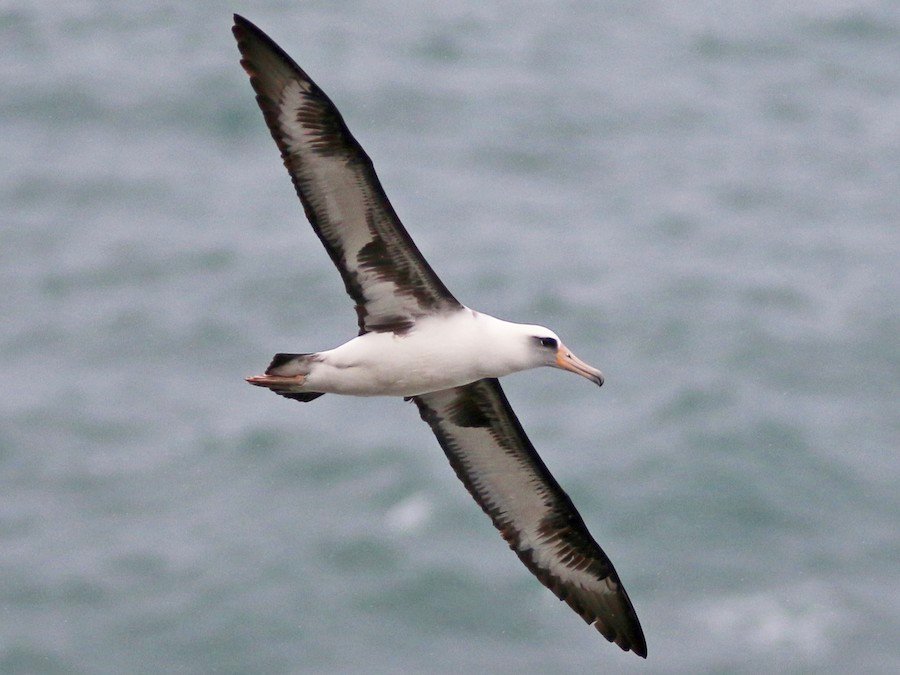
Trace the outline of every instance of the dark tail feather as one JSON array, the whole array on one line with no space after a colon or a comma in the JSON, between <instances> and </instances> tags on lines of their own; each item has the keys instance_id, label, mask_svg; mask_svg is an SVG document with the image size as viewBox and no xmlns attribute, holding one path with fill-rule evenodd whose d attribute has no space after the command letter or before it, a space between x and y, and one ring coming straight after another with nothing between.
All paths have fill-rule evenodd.
<instances>
[{"instance_id":1,"label":"dark tail feather","mask_svg":"<svg viewBox=\"0 0 900 675\"><path fill-rule=\"evenodd\" d=\"M278 353L273 358L265 374L271 376L291 377L304 376L309 373L311 363L319 358L315 353L296 354L286 353ZM284 397L293 399L302 402L309 402L323 395L323 392L296 392L286 391L280 387L269 387L276 393Z\"/></svg>"},{"instance_id":2,"label":"dark tail feather","mask_svg":"<svg viewBox=\"0 0 900 675\"><path fill-rule=\"evenodd\" d=\"M280 394L281 396L292 399L302 402L308 402L313 400L325 394L318 392L292 393L285 393L275 392Z\"/></svg>"},{"instance_id":3,"label":"dark tail feather","mask_svg":"<svg viewBox=\"0 0 900 675\"><path fill-rule=\"evenodd\" d=\"M266 371L266 375L287 375L306 374L308 371L307 365L309 361L314 360L317 355L313 353L294 354L286 353L278 353L273 358Z\"/></svg>"}]
</instances>

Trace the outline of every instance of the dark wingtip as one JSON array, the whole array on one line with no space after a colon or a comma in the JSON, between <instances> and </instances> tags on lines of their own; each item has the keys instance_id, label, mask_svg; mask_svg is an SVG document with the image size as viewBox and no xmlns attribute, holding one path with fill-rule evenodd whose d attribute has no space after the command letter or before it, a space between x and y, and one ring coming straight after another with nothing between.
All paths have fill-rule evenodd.
<instances>
[{"instance_id":1,"label":"dark wingtip","mask_svg":"<svg viewBox=\"0 0 900 675\"><path fill-rule=\"evenodd\" d=\"M625 652L632 652L639 657L647 659L647 648L643 632L635 616L635 622L623 633L618 633L608 630L608 626L602 627L599 621L593 625L609 642L613 643Z\"/></svg>"},{"instance_id":2,"label":"dark wingtip","mask_svg":"<svg viewBox=\"0 0 900 675\"><path fill-rule=\"evenodd\" d=\"M233 17L234 21L231 31L234 37L240 46L242 39L246 36L246 31L252 24L240 15L234 13Z\"/></svg>"},{"instance_id":3,"label":"dark wingtip","mask_svg":"<svg viewBox=\"0 0 900 675\"><path fill-rule=\"evenodd\" d=\"M616 642L624 651L631 651L638 656L645 659L647 658L647 647L644 634L636 615L634 615L633 622L628 631L629 635L625 635L624 644L617 641Z\"/></svg>"},{"instance_id":4,"label":"dark wingtip","mask_svg":"<svg viewBox=\"0 0 900 675\"><path fill-rule=\"evenodd\" d=\"M233 16L233 23L232 32L236 38L240 37L240 33L243 29L249 25L253 25L249 21L240 15L235 13Z\"/></svg>"},{"instance_id":5,"label":"dark wingtip","mask_svg":"<svg viewBox=\"0 0 900 675\"><path fill-rule=\"evenodd\" d=\"M637 636L639 640L629 645L630 650L635 654L643 659L647 659L647 647L642 632Z\"/></svg>"},{"instance_id":6,"label":"dark wingtip","mask_svg":"<svg viewBox=\"0 0 900 675\"><path fill-rule=\"evenodd\" d=\"M249 34L254 35L265 41L270 41L270 38L257 26L252 22L240 15L235 13L233 16L234 24L232 28L232 32L235 38L239 41Z\"/></svg>"}]
</instances>

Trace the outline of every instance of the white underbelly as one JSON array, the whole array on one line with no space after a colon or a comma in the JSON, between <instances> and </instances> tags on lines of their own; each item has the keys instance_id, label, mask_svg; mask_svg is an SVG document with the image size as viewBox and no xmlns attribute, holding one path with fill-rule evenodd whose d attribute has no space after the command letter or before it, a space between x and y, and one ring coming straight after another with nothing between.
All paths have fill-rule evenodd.
<instances>
[{"instance_id":1,"label":"white underbelly","mask_svg":"<svg viewBox=\"0 0 900 675\"><path fill-rule=\"evenodd\" d=\"M473 375L460 375L453 377L445 374L437 375L430 373L425 374L409 371L350 368L320 374L319 378L311 378L307 381L306 389L355 396L411 396L467 384L481 378Z\"/></svg>"},{"instance_id":2,"label":"white underbelly","mask_svg":"<svg viewBox=\"0 0 900 675\"><path fill-rule=\"evenodd\" d=\"M418 359L410 358L398 359L384 358L365 360L353 365L335 366L325 362L318 364L308 377L306 388L333 393L361 396L411 396L466 384L486 376L470 363L460 362L450 362L446 359Z\"/></svg>"}]
</instances>

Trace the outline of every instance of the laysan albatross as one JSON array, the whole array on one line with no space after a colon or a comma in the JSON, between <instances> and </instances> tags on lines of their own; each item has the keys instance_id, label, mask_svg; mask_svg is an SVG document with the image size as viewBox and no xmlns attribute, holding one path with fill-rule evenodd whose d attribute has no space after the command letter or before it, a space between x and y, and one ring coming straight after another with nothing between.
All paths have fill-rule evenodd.
<instances>
[{"instance_id":1,"label":"laysan albatross","mask_svg":"<svg viewBox=\"0 0 900 675\"><path fill-rule=\"evenodd\" d=\"M359 335L337 348L316 353L276 355L264 375L247 378L250 383L299 401L310 401L326 393L366 396L397 396L412 400L435 434L459 478L527 568L560 599L621 649L646 657L646 643L636 613L611 562L592 537L567 494L559 486L531 444L505 396L497 377L545 365L571 371L601 385L602 373L574 356L554 332L540 326L511 323L471 310L457 301L429 266L402 225L383 190L369 157L351 134L331 100L279 46L251 22L235 14L233 32L258 102L309 220L340 273L358 314Z\"/></svg>"}]
</instances>

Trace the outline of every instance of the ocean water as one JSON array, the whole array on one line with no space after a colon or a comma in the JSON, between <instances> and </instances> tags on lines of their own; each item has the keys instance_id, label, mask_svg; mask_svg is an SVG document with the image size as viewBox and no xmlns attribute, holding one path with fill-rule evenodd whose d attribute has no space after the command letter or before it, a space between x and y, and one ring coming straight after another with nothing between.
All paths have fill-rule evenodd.
<instances>
[{"instance_id":1,"label":"ocean water","mask_svg":"<svg viewBox=\"0 0 900 675\"><path fill-rule=\"evenodd\" d=\"M0 528L0 673L611 672L899 672L900 624L900 340L900 12L894 2L386 2L65 2L6 0L0 4ZM337 275L306 222L259 112L230 34L231 11L240 11L272 35L328 91L374 162L393 204L432 265L463 303L507 319L547 324L608 377L602 390L554 370L507 377L504 386L526 430L616 566L642 620L650 655L646 662L611 646L530 576L457 481L435 440L409 403L328 396L303 406L244 384L277 352L329 348L355 334L355 316Z\"/></svg>"}]
</instances>

